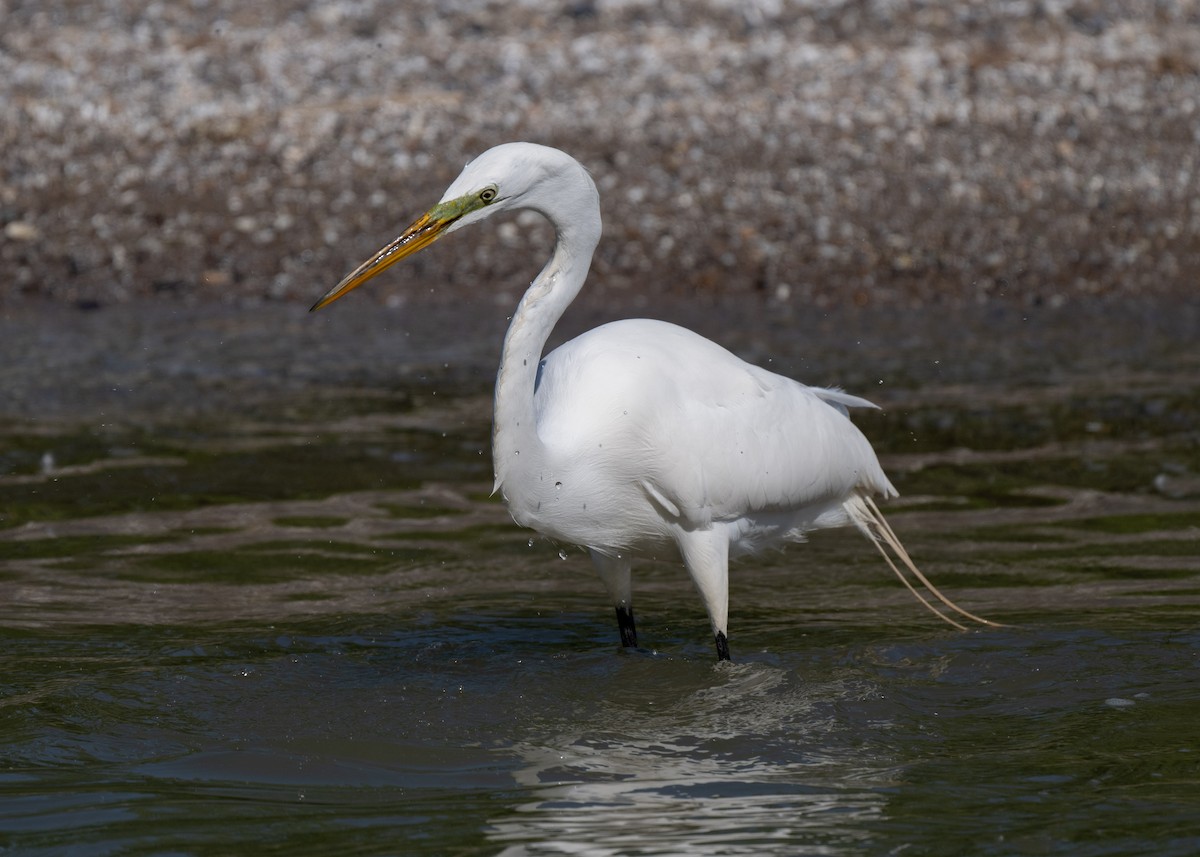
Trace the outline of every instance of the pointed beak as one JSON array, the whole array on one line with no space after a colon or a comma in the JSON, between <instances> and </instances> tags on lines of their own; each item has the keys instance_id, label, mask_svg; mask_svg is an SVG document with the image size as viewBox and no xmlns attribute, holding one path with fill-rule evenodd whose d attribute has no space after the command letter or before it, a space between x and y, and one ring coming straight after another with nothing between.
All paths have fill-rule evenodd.
<instances>
[{"instance_id":1,"label":"pointed beak","mask_svg":"<svg viewBox=\"0 0 1200 857\"><path fill-rule=\"evenodd\" d=\"M374 277L399 261L430 245L465 213L445 205L439 205L410 225L403 233L356 268L311 307L310 312L323 308Z\"/></svg>"}]
</instances>

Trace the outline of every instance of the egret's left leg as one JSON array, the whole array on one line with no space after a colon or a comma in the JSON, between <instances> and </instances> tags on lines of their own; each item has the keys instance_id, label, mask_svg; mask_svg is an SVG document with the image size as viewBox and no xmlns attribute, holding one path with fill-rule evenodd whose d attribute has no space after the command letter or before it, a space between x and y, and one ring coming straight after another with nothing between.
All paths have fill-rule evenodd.
<instances>
[{"instance_id":1,"label":"egret's left leg","mask_svg":"<svg viewBox=\"0 0 1200 857\"><path fill-rule=\"evenodd\" d=\"M612 556L592 550L590 553L595 567L605 586L615 607L622 647L637 647L636 629L632 607L631 580L631 559L623 555Z\"/></svg>"},{"instance_id":2,"label":"egret's left leg","mask_svg":"<svg viewBox=\"0 0 1200 857\"><path fill-rule=\"evenodd\" d=\"M713 630L718 660L730 660L727 625L728 613L728 538L725 531L708 529L682 532L677 539L683 561L705 604Z\"/></svg>"}]
</instances>

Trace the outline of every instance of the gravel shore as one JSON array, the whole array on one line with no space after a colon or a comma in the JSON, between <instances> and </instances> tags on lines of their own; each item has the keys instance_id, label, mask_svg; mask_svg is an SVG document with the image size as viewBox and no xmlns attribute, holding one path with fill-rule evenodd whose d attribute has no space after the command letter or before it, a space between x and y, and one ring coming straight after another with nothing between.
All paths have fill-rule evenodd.
<instances>
[{"instance_id":1,"label":"gravel shore","mask_svg":"<svg viewBox=\"0 0 1200 857\"><path fill-rule=\"evenodd\" d=\"M1200 265L1200 5L1190 0L933 0L709 0L705 2L416 0L409 2L285 0L261 5L214 0L178 3L107 0L45 4L0 0L0 308L43 298L88 308L160 295L188 301L275 299L307 303L434 202L469 157L498 142L521 139L559 146L589 165L602 192L606 229L588 290L591 300L631 307L660 298L754 295L779 304L834 306L1012 301L1056 306L1101 295L1193 299ZM481 307L511 306L552 238L535 216L460 234L372 294L380 301L472 299L482 280L493 293Z\"/></svg>"}]
</instances>

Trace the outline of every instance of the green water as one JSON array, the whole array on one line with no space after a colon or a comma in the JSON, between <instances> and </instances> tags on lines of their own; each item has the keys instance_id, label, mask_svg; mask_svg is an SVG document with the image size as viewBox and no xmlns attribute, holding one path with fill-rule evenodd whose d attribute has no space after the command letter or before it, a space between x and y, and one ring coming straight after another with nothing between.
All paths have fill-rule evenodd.
<instances>
[{"instance_id":1,"label":"green water","mask_svg":"<svg viewBox=\"0 0 1200 857\"><path fill-rule=\"evenodd\" d=\"M885 511L919 565L963 606L1010 626L960 634L922 611L855 532L818 533L811 543L736 564L731 595L732 666L713 663L706 616L680 567L646 563L634 572L642 652L620 651L613 616L585 555L518 530L490 491L488 384L493 343L443 352L434 334L389 363L372 345L334 368L301 315L267 310L280 341L271 349L223 316L200 318L197 343L222 332L224 353L184 343L193 358L174 395L110 365L98 376L14 374L0 436L0 848L19 854L943 854L1182 855L1200 852L1200 378L1189 332L1155 343L1153 324L1069 349L1071 319L1022 333L991 361L948 365L944 325L908 342L857 349L819 324L794 344L781 330L741 341L743 352L769 351L782 369L876 397L886 411L860 419L903 496ZM130 337L127 318L101 315L71 322L162 367L180 345L159 322ZM351 341L359 323L401 324L387 316L320 323L322 342ZM226 378L203 387L212 408L194 408L197 379ZM133 392L106 404L105 385Z\"/></svg>"}]
</instances>

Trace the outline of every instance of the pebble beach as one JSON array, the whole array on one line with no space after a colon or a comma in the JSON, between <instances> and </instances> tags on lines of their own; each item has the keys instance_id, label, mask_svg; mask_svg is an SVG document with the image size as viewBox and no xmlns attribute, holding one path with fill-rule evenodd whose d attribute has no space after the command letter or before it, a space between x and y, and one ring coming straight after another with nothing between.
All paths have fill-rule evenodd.
<instances>
[{"instance_id":1,"label":"pebble beach","mask_svg":"<svg viewBox=\"0 0 1200 857\"><path fill-rule=\"evenodd\" d=\"M588 300L631 307L666 298L745 297L795 306L935 305L1000 301L1055 306L1104 298L1192 298L1200 259L1200 6L1188 0L1136 3L1113 0L697 2L416 0L401 5L378 2L71 2L47 6L6 0L0 46L0 307L48 300L89 309L157 297L188 302L270 300L307 304L429 206L469 158L499 141L528 140L564 148L589 166L601 191L606 230L587 290ZM553 236L535 214L473 231L435 259L412 259L406 284L372 290L377 301L476 299L485 282L490 304L511 306L542 260Z\"/></svg>"}]
</instances>

